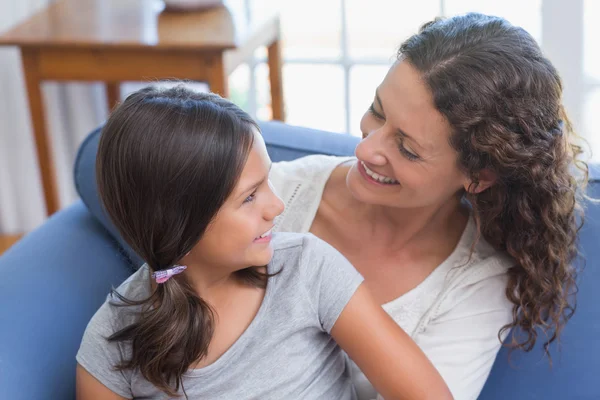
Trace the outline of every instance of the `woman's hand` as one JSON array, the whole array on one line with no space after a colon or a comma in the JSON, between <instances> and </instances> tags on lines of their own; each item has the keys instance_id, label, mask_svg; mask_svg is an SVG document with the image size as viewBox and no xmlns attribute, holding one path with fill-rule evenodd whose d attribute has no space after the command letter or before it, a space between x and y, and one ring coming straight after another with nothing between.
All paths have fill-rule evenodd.
<instances>
[{"instance_id":1,"label":"woman's hand","mask_svg":"<svg viewBox=\"0 0 600 400\"><path fill-rule=\"evenodd\" d=\"M407 399L413 400L430 399L440 400L452 399L452 395L442 377L417 345L393 320L372 297L368 289L362 284L343 310L330 333L338 344L358 366L377 390L386 400Z\"/></svg>"}]
</instances>

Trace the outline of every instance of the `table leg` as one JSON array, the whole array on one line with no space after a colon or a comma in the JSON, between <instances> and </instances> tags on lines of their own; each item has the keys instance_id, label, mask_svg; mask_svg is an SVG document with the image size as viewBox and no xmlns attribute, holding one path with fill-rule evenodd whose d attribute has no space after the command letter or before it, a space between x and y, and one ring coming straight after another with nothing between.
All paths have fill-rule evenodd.
<instances>
[{"instance_id":1,"label":"table leg","mask_svg":"<svg viewBox=\"0 0 600 400\"><path fill-rule=\"evenodd\" d=\"M105 85L107 97L108 110L109 114L113 109L120 101L120 82L107 82Z\"/></svg>"},{"instance_id":2,"label":"table leg","mask_svg":"<svg viewBox=\"0 0 600 400\"><path fill-rule=\"evenodd\" d=\"M272 117L275 120L285 121L284 105L282 83L282 74L281 51L280 40L278 37L268 48L268 57L269 73L271 96Z\"/></svg>"},{"instance_id":3,"label":"table leg","mask_svg":"<svg viewBox=\"0 0 600 400\"><path fill-rule=\"evenodd\" d=\"M215 57L211 63L208 85L211 92L216 93L225 98L229 97L228 77L226 73L223 56L223 54L220 54Z\"/></svg>"},{"instance_id":4,"label":"table leg","mask_svg":"<svg viewBox=\"0 0 600 400\"><path fill-rule=\"evenodd\" d=\"M0 235L0 255L1 255L5 252L20 239L23 235L19 234L19 235L14 234L12 235Z\"/></svg>"},{"instance_id":5,"label":"table leg","mask_svg":"<svg viewBox=\"0 0 600 400\"><path fill-rule=\"evenodd\" d=\"M46 120L41 89L41 81L38 71L38 54L35 50L25 49L21 49L22 59L27 91L32 124L37 154L38 164L40 171L43 187L46 211L49 216L60 209L58 192L50 138L46 124Z\"/></svg>"}]
</instances>

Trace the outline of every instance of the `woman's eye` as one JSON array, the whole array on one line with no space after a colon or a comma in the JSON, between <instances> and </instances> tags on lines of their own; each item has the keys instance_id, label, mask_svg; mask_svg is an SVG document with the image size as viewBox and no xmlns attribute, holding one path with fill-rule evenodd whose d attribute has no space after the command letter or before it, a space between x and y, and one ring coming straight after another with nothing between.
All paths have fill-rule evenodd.
<instances>
[{"instance_id":1,"label":"woman's eye","mask_svg":"<svg viewBox=\"0 0 600 400\"><path fill-rule=\"evenodd\" d=\"M374 105L372 102L371 105L369 107L368 112L374 116L376 118L382 120L384 120L384 117L375 110Z\"/></svg>"},{"instance_id":2,"label":"woman's eye","mask_svg":"<svg viewBox=\"0 0 600 400\"><path fill-rule=\"evenodd\" d=\"M415 161L420 159L420 156L410 151L405 147L404 146L402 138L398 138L398 148L401 154L410 161Z\"/></svg>"},{"instance_id":3,"label":"woman's eye","mask_svg":"<svg viewBox=\"0 0 600 400\"><path fill-rule=\"evenodd\" d=\"M401 153L410 161L415 161L419 159L419 156L416 155L409 151L401 145L399 147Z\"/></svg>"}]
</instances>

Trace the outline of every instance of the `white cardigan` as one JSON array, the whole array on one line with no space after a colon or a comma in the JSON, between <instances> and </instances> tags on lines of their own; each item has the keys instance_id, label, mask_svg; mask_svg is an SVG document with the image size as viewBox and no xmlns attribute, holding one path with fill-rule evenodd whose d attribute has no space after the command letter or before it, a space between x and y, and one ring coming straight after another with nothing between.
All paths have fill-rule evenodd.
<instances>
[{"instance_id":1,"label":"white cardigan","mask_svg":"<svg viewBox=\"0 0 600 400\"><path fill-rule=\"evenodd\" d=\"M514 263L510 257L493 249L485 240L480 239L469 262L468 258L476 230L474 222L470 219L455 250L420 284L402 296L383 305L388 314L410 335L426 354L444 378L456 400L471 400L477 398L487 378L501 344L498 335L500 328L512 320L512 306L505 294L508 279L507 271ZM325 185L332 171L341 164L354 158L313 155L290 162L274 163L270 175L271 183L287 208L276 221L275 230L285 232L308 232L316 214ZM359 400L372 399L378 395L363 374L353 365L353 377Z\"/></svg>"}]
</instances>

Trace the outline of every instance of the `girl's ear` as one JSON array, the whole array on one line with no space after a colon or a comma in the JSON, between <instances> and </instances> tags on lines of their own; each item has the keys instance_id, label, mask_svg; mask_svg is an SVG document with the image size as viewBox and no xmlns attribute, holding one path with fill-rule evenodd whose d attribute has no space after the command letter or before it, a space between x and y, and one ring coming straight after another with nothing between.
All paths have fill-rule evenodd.
<instances>
[{"instance_id":1,"label":"girl's ear","mask_svg":"<svg viewBox=\"0 0 600 400\"><path fill-rule=\"evenodd\" d=\"M489 169L484 169L479 172L478 181L475 185L472 179L467 179L464 184L464 187L467 192L473 194L478 194L484 191L495 184L497 180L497 176L494 172Z\"/></svg>"}]
</instances>

